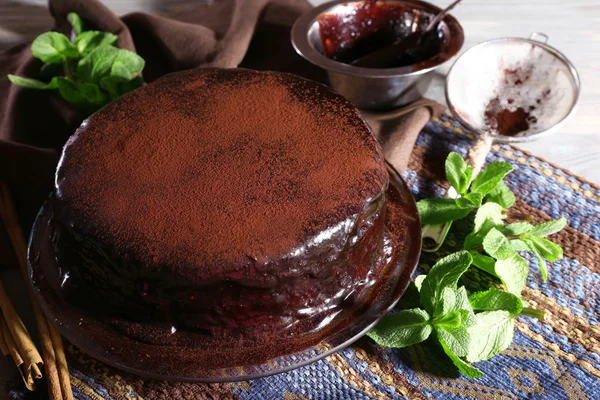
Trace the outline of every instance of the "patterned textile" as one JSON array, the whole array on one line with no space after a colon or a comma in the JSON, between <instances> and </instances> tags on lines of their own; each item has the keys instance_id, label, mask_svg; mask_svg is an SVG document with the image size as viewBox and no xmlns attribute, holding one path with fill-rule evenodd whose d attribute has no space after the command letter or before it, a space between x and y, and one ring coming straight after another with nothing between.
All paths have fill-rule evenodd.
<instances>
[{"instance_id":1,"label":"patterned textile","mask_svg":"<svg viewBox=\"0 0 600 400\"><path fill-rule=\"evenodd\" d=\"M290 372L248 382L217 384L172 383L143 379L112 369L69 346L68 355L76 399L386 399L455 399L600 399L600 187L589 183L551 164L508 145L495 145L487 158L488 162L500 160L509 162L516 167L506 180L518 198L514 211L533 215L537 222L566 215L570 226L551 238L563 247L565 257L549 266L549 280L545 283L541 280L536 259L531 260L532 273L523 295L531 307L548 311L545 322L521 316L516 325L514 343L505 352L489 361L476 364L486 375L478 380L461 377L433 341L405 349L387 349L376 346L367 338L363 338L352 346L318 362ZM428 124L420 135L405 177L416 197L442 195L443 162L449 150L459 151L464 157L473 137L459 128L457 123L447 116ZM423 254L419 268L425 270L441 256L456 250L458 239L469 229L466 222L455 225L439 254ZM473 269L464 276L464 284L475 290L487 276ZM29 395L17 389L10 392L13 399L26 399Z\"/></svg>"}]
</instances>

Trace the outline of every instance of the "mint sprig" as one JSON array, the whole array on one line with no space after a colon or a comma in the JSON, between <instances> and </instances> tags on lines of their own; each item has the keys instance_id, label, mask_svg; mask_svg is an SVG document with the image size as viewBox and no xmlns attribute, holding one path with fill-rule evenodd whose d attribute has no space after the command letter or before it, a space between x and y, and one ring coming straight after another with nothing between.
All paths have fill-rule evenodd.
<instances>
[{"instance_id":1,"label":"mint sprig","mask_svg":"<svg viewBox=\"0 0 600 400\"><path fill-rule=\"evenodd\" d=\"M513 170L512 164L504 162L495 162L490 164L471 182L473 169L467 166L462 157L456 153L450 153L445 163L446 177L459 196L457 199L443 199L433 198L420 200L417 204L422 223L428 225L434 225L441 224L464 218L473 210L482 206L484 198L491 193L491 197L497 198L507 195L497 188L505 175ZM510 204L510 198L502 199L505 204Z\"/></svg>"},{"instance_id":2,"label":"mint sprig","mask_svg":"<svg viewBox=\"0 0 600 400\"><path fill-rule=\"evenodd\" d=\"M143 59L135 53L115 47L119 36L106 32L85 30L83 21L76 13L70 13L67 17L73 28L72 40L58 32L47 32L37 37L32 43L32 55L45 63L39 75L49 80L43 81L9 74L8 79L15 85L38 90L57 90L63 98L75 106L88 112L94 112L109 102L144 84L141 75L145 63Z\"/></svg>"},{"instance_id":3,"label":"mint sprig","mask_svg":"<svg viewBox=\"0 0 600 400\"><path fill-rule=\"evenodd\" d=\"M463 273L467 271L472 262L472 258L468 251L462 251L443 258L434 265L428 274L418 280L419 297L423 308L400 311L385 318L372 330L368 334L376 343L388 347L400 348L419 343L427 339L434 333L434 337L439 341L443 349L464 374L475 377L481 376L481 372L460 358L468 355L471 344L468 329L476 324L476 317L470 303L465 286L457 287L458 282Z\"/></svg>"},{"instance_id":4,"label":"mint sprig","mask_svg":"<svg viewBox=\"0 0 600 400\"><path fill-rule=\"evenodd\" d=\"M547 262L554 262L563 256L562 248L545 237L563 229L567 223L565 217L533 226L531 216L513 214L508 211L515 203L515 196L502 179L514 168L507 162L492 162L476 177L472 176L473 171L458 153L450 153L445 164L447 180L460 196L456 199L423 199L417 203L422 222L426 224L443 224L464 218L474 213L472 230L465 238L461 250L439 260L426 275L416 276L414 286L419 292L420 307L399 311L384 318L368 335L378 344L389 347L401 348L428 340L436 340L455 365L465 376L477 378L483 375L472 363L487 360L507 349L513 339L515 319L522 315L542 319L545 312L526 307L520 296L525 287L529 273L529 263L521 254L527 251L537 257L542 279L547 280ZM472 293L459 284L462 276L472 266L496 278L488 281L486 289Z\"/></svg>"}]
</instances>

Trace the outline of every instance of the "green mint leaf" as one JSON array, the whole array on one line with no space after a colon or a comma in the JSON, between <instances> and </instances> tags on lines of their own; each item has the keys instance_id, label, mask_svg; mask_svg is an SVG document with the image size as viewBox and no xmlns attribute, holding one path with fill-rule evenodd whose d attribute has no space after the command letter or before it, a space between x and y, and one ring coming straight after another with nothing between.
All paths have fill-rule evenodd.
<instances>
[{"instance_id":1,"label":"green mint leaf","mask_svg":"<svg viewBox=\"0 0 600 400\"><path fill-rule=\"evenodd\" d=\"M543 257L547 259L548 261L553 262L563 257L563 252L562 248L558 245L547 239L537 236L533 236L528 234L524 237L532 242Z\"/></svg>"},{"instance_id":2,"label":"green mint leaf","mask_svg":"<svg viewBox=\"0 0 600 400\"><path fill-rule=\"evenodd\" d=\"M130 74L133 75L141 72L145 66L145 62L143 58L133 52L118 48L119 52L111 70L111 76L125 77L124 72L122 71L126 71Z\"/></svg>"},{"instance_id":3,"label":"green mint leaf","mask_svg":"<svg viewBox=\"0 0 600 400\"><path fill-rule=\"evenodd\" d=\"M427 339L430 335L432 331L429 314L425 311L417 308L418 309L403 310L387 316L373 329L366 334L378 344L387 347L400 348L419 343Z\"/></svg>"},{"instance_id":4,"label":"green mint leaf","mask_svg":"<svg viewBox=\"0 0 600 400\"><path fill-rule=\"evenodd\" d=\"M543 280L547 282L547 275L548 275L546 262L538 250L535 244L531 240L527 239L526 238L523 242L528 246L528 250L533 252L536 257L538 261L539 266L541 275Z\"/></svg>"},{"instance_id":5,"label":"green mint leaf","mask_svg":"<svg viewBox=\"0 0 600 400\"><path fill-rule=\"evenodd\" d=\"M496 260L494 258L480 254L476 252L472 253L473 261L473 265L482 270L492 275L496 276L495 267Z\"/></svg>"},{"instance_id":6,"label":"green mint leaf","mask_svg":"<svg viewBox=\"0 0 600 400\"><path fill-rule=\"evenodd\" d=\"M457 288L457 283L461 275L468 269L472 262L472 256L466 251L459 251L443 258L434 265L424 279L421 286L420 293L420 297L421 303L425 309L429 314L433 314L435 306L440 299L443 288L448 287L455 289Z\"/></svg>"},{"instance_id":7,"label":"green mint leaf","mask_svg":"<svg viewBox=\"0 0 600 400\"><path fill-rule=\"evenodd\" d=\"M518 252L523 251L528 251L530 250L530 246L520 239L512 239L511 241L510 239L510 244L513 249L514 250Z\"/></svg>"},{"instance_id":8,"label":"green mint leaf","mask_svg":"<svg viewBox=\"0 0 600 400\"><path fill-rule=\"evenodd\" d=\"M135 53L107 45L103 45L96 48L79 61L77 68L77 76L83 82L99 84L102 78L109 76L117 76L123 78L123 71L127 71L129 77L141 72L144 67L144 60Z\"/></svg>"},{"instance_id":9,"label":"green mint leaf","mask_svg":"<svg viewBox=\"0 0 600 400\"><path fill-rule=\"evenodd\" d=\"M143 79L140 75L130 80L126 80L119 77L113 76L109 76L101 79L100 82L100 86L109 93L109 97L113 100L120 97L125 94L129 92L142 86L143 84Z\"/></svg>"},{"instance_id":10,"label":"green mint leaf","mask_svg":"<svg viewBox=\"0 0 600 400\"><path fill-rule=\"evenodd\" d=\"M531 231L531 235L539 236L544 237L557 232L563 229L567 224L566 218L562 217L560 219L543 223L535 226Z\"/></svg>"},{"instance_id":11,"label":"green mint leaf","mask_svg":"<svg viewBox=\"0 0 600 400\"><path fill-rule=\"evenodd\" d=\"M463 245L463 249L466 250L472 250L477 248L482 245L483 239L484 238L480 236L475 233L471 232L465 238L464 244Z\"/></svg>"},{"instance_id":12,"label":"green mint leaf","mask_svg":"<svg viewBox=\"0 0 600 400\"><path fill-rule=\"evenodd\" d=\"M511 164L504 162L492 162L475 178L470 187L470 192L477 192L486 195L496 188L499 183L504 177L507 174L513 170L513 168Z\"/></svg>"},{"instance_id":13,"label":"green mint leaf","mask_svg":"<svg viewBox=\"0 0 600 400\"><path fill-rule=\"evenodd\" d=\"M457 153L451 152L448 156L445 162L445 170L447 179L456 190L458 194L463 195L466 193L472 174L472 168L469 168L462 157Z\"/></svg>"},{"instance_id":14,"label":"green mint leaf","mask_svg":"<svg viewBox=\"0 0 600 400\"><path fill-rule=\"evenodd\" d=\"M449 357L453 362L458 369L466 376L472 378L479 378L483 376L482 372L476 368L462 360L462 359L453 353L446 342L441 337L437 337L444 351Z\"/></svg>"},{"instance_id":15,"label":"green mint leaf","mask_svg":"<svg viewBox=\"0 0 600 400\"><path fill-rule=\"evenodd\" d=\"M462 323L465 328L471 326L475 323L475 315L472 307L471 306L467 292L464 286L461 286L456 292L456 300L455 309L461 311L462 315Z\"/></svg>"},{"instance_id":16,"label":"green mint leaf","mask_svg":"<svg viewBox=\"0 0 600 400\"><path fill-rule=\"evenodd\" d=\"M115 44L119 37L111 33L106 32L94 31L87 31L82 33L78 34L75 40L75 44L78 50L82 55L86 55L98 47L106 45L111 46Z\"/></svg>"},{"instance_id":17,"label":"green mint leaf","mask_svg":"<svg viewBox=\"0 0 600 400\"><path fill-rule=\"evenodd\" d=\"M418 276L414 279L414 283L416 287L418 290L419 292L421 289L422 283L426 276L427 275L423 274Z\"/></svg>"},{"instance_id":18,"label":"green mint leaf","mask_svg":"<svg viewBox=\"0 0 600 400\"><path fill-rule=\"evenodd\" d=\"M464 250L472 250L481 247L483 243L483 240L489 231L493 228L500 227L495 221L489 219L484 221L481 227L478 231L474 231L468 234L464 242L463 246Z\"/></svg>"},{"instance_id":19,"label":"green mint leaf","mask_svg":"<svg viewBox=\"0 0 600 400\"><path fill-rule=\"evenodd\" d=\"M463 310L456 310L446 314L439 318L433 321L434 326L447 329L452 329L460 327L463 324L462 321Z\"/></svg>"},{"instance_id":20,"label":"green mint leaf","mask_svg":"<svg viewBox=\"0 0 600 400\"><path fill-rule=\"evenodd\" d=\"M69 58L78 58L79 54L74 44L63 34L56 32L46 32L35 39L32 43L31 47L33 56L48 64L60 63Z\"/></svg>"},{"instance_id":21,"label":"green mint leaf","mask_svg":"<svg viewBox=\"0 0 600 400\"><path fill-rule=\"evenodd\" d=\"M471 339L469 349L465 359L470 362L474 362L487 360L505 350L512 343L514 332L514 317L507 311L499 310L497 311L488 311L476 314L476 324L468 329L469 335Z\"/></svg>"},{"instance_id":22,"label":"green mint leaf","mask_svg":"<svg viewBox=\"0 0 600 400\"><path fill-rule=\"evenodd\" d=\"M455 199L443 198L427 198L429 199L424 199L417 202L417 206L422 224L427 225L437 225L463 218L469 214L471 210L469 209L461 209L456 203Z\"/></svg>"},{"instance_id":23,"label":"green mint leaf","mask_svg":"<svg viewBox=\"0 0 600 400\"><path fill-rule=\"evenodd\" d=\"M505 286L507 291L519 297L525 285L529 271L528 262L519 255L515 253L512 257L505 259L496 261L494 269L497 277L499 277Z\"/></svg>"},{"instance_id":24,"label":"green mint leaf","mask_svg":"<svg viewBox=\"0 0 600 400\"><path fill-rule=\"evenodd\" d=\"M473 177L473 173L474 169L471 167L467 167L464 172L465 177L464 178L465 181L467 182L465 190L464 189L465 194L467 193L469 185Z\"/></svg>"},{"instance_id":25,"label":"green mint leaf","mask_svg":"<svg viewBox=\"0 0 600 400\"><path fill-rule=\"evenodd\" d=\"M438 301L434 305L434 310L433 317L435 318L446 315L455 309L456 301L456 290L450 287L443 287L441 290L441 294Z\"/></svg>"},{"instance_id":26,"label":"green mint leaf","mask_svg":"<svg viewBox=\"0 0 600 400\"><path fill-rule=\"evenodd\" d=\"M521 312L523 308L523 304L520 298L506 291L491 287L489 290L473 293L469 298L470 303L474 311L492 311L503 310L508 312L512 316L518 316Z\"/></svg>"},{"instance_id":27,"label":"green mint leaf","mask_svg":"<svg viewBox=\"0 0 600 400\"><path fill-rule=\"evenodd\" d=\"M8 79L14 84L19 86L28 88L45 90L50 89L54 89L58 87L55 78L49 83L47 83L37 80L21 77L9 74Z\"/></svg>"},{"instance_id":28,"label":"green mint leaf","mask_svg":"<svg viewBox=\"0 0 600 400\"><path fill-rule=\"evenodd\" d=\"M132 78L132 74L127 66L125 65L121 62L120 61L116 61L113 65L110 72L111 72L110 77L125 80L131 80Z\"/></svg>"},{"instance_id":29,"label":"green mint leaf","mask_svg":"<svg viewBox=\"0 0 600 400\"><path fill-rule=\"evenodd\" d=\"M460 357L464 357L468 354L470 343L470 337L467 328L461 326L454 328L450 328L448 327L435 325L434 329L437 335L438 339L443 340L454 354Z\"/></svg>"},{"instance_id":30,"label":"green mint leaf","mask_svg":"<svg viewBox=\"0 0 600 400\"><path fill-rule=\"evenodd\" d=\"M487 201L496 203L500 205L505 209L507 209L513 206L516 200L514 193L509 189L505 182L501 180L495 188L487 194Z\"/></svg>"},{"instance_id":31,"label":"green mint leaf","mask_svg":"<svg viewBox=\"0 0 600 400\"><path fill-rule=\"evenodd\" d=\"M470 250L482 247L484 238L492 228L499 228L503 226L501 216L496 217L486 216L486 212L489 208L500 207L494 203L487 203L478 210L484 209L479 214L479 219L476 214L474 231L468 234L464 241L463 248L466 250Z\"/></svg>"},{"instance_id":32,"label":"green mint leaf","mask_svg":"<svg viewBox=\"0 0 600 400\"><path fill-rule=\"evenodd\" d=\"M499 278L503 283L509 292L519 296L526 283L526 281L529 270L527 261L520 256L513 250L513 255L506 259L497 261L490 257L473 252L472 254L473 260L473 265L482 270L490 274Z\"/></svg>"},{"instance_id":33,"label":"green mint leaf","mask_svg":"<svg viewBox=\"0 0 600 400\"><path fill-rule=\"evenodd\" d=\"M485 237L483 241L483 246L485 251L491 256L495 258L500 260L504 260L512 257L515 253L510 244L507 238L496 228L492 228Z\"/></svg>"},{"instance_id":34,"label":"green mint leaf","mask_svg":"<svg viewBox=\"0 0 600 400\"><path fill-rule=\"evenodd\" d=\"M528 246L528 250L532 251L538 260L541 275L543 280L546 281L548 275L547 266L544 258L552 262L553 262L563 257L563 252L560 246L542 237L534 236L530 232L523 235L523 242Z\"/></svg>"},{"instance_id":35,"label":"green mint leaf","mask_svg":"<svg viewBox=\"0 0 600 400\"><path fill-rule=\"evenodd\" d=\"M502 229L501 228L502 233L506 236L518 236L524 233L531 231L534 227L534 226L526 222L516 222L518 223L513 223L508 225Z\"/></svg>"},{"instance_id":36,"label":"green mint leaf","mask_svg":"<svg viewBox=\"0 0 600 400\"><path fill-rule=\"evenodd\" d=\"M487 222L491 222L492 223L485 226L489 228L488 231L493 227L498 226L503 226L503 209L498 203L488 202L480 207L477 212L475 216L474 223L474 232L478 232L482 230Z\"/></svg>"},{"instance_id":37,"label":"green mint leaf","mask_svg":"<svg viewBox=\"0 0 600 400\"><path fill-rule=\"evenodd\" d=\"M483 196L479 193L473 192L475 193L470 193L456 199L456 203L459 207L463 209L467 208L470 209L474 208L481 207Z\"/></svg>"},{"instance_id":38,"label":"green mint leaf","mask_svg":"<svg viewBox=\"0 0 600 400\"><path fill-rule=\"evenodd\" d=\"M448 315L459 311L461 315L461 321L460 325L467 327L473 325L475 322L473 309L469 301L468 295L464 286L463 286L458 289L454 289L449 287L444 287L439 300L435 305L434 320L438 322L443 319Z\"/></svg>"},{"instance_id":39,"label":"green mint leaf","mask_svg":"<svg viewBox=\"0 0 600 400\"><path fill-rule=\"evenodd\" d=\"M57 80L58 88L61 95L65 100L78 107L87 110L97 110L109 101L106 96L98 86L94 84L74 82L68 78L64 77L58 77Z\"/></svg>"},{"instance_id":40,"label":"green mint leaf","mask_svg":"<svg viewBox=\"0 0 600 400\"><path fill-rule=\"evenodd\" d=\"M73 12L72 12L67 15L67 19L71 25L76 35L78 35L84 31L82 18L77 14Z\"/></svg>"}]
</instances>

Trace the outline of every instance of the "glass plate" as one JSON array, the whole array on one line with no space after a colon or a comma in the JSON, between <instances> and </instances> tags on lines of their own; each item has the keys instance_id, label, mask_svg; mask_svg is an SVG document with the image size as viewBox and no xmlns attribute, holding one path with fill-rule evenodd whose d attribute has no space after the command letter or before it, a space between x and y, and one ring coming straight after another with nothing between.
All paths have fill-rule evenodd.
<instances>
[{"instance_id":1,"label":"glass plate","mask_svg":"<svg viewBox=\"0 0 600 400\"><path fill-rule=\"evenodd\" d=\"M400 260L387 266L372 286L359 296L360 300L319 321L307 321L305 329L296 330L293 336L276 331L258 340L248 340L241 337L234 339L187 332L185 344L163 345L150 344L130 334L135 327L156 330L156 336L168 335L167 328L108 317L91 316L75 305L65 302L53 281L52 272L59 268L52 245L53 228L50 223L54 210L46 203L41 209L31 234L29 246L29 270L35 295L47 317L69 341L90 355L118 369L149 378L199 382L221 382L253 379L287 371L318 360L356 341L377 323L398 301L406 289L417 264L421 248L420 223L414 199L401 177L390 168L391 184L387 194L388 200L386 226L396 243L392 253Z\"/></svg>"}]
</instances>

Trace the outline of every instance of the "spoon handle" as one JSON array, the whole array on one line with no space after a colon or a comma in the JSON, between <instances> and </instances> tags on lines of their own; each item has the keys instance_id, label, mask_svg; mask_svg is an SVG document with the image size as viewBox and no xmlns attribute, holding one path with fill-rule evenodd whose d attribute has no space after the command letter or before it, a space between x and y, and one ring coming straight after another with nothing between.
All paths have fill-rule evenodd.
<instances>
[{"instance_id":1,"label":"spoon handle","mask_svg":"<svg viewBox=\"0 0 600 400\"><path fill-rule=\"evenodd\" d=\"M438 25L440 21L444 18L447 13L454 8L457 4L461 2L463 0L456 0L443 10L435 16L423 32L423 34L424 34L428 32Z\"/></svg>"}]
</instances>

